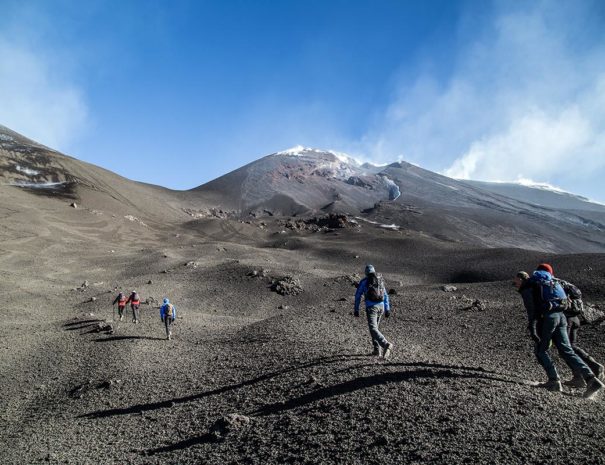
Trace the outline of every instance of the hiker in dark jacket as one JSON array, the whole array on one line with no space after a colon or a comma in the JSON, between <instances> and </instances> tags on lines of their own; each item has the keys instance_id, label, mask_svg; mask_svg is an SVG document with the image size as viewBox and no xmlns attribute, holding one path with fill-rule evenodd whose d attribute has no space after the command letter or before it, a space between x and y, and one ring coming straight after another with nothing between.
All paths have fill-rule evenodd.
<instances>
[{"instance_id":1,"label":"hiker in dark jacket","mask_svg":"<svg viewBox=\"0 0 605 465\"><path fill-rule=\"evenodd\" d=\"M605 386L594 374L591 370L573 350L568 340L566 319L563 313L566 305L565 293L559 284L553 282L551 273L537 269L531 276L524 272L519 272L515 278L515 285L522 297L528 316L528 326L530 334L535 343L535 353L538 360L548 375L548 381L539 385L551 391L561 392L562 388L560 378L548 351L553 341L560 354L573 371L581 374L587 385L584 397L589 398L593 396Z\"/></svg>"},{"instance_id":2,"label":"hiker in dark jacket","mask_svg":"<svg viewBox=\"0 0 605 465\"><path fill-rule=\"evenodd\" d=\"M120 321L124 320L123 319L124 310L126 305L127 299L124 293L120 292L116 297L113 302L112 305L118 304L118 313Z\"/></svg>"},{"instance_id":3,"label":"hiker in dark jacket","mask_svg":"<svg viewBox=\"0 0 605 465\"><path fill-rule=\"evenodd\" d=\"M579 316L583 313L583 309L582 294L579 288L573 284L560 278L556 278L552 266L546 263L538 265L537 270L547 271L553 276L553 280L562 286L569 301L568 307L564 312L567 322L567 329L569 341L574 351L590 368L596 376L602 380L605 372L605 367L594 359L588 352L578 345L579 337L579 332L581 325ZM586 383L580 372L574 371L573 378L563 383L568 386L576 388L582 388L586 386Z\"/></svg>"},{"instance_id":4,"label":"hiker in dark jacket","mask_svg":"<svg viewBox=\"0 0 605 465\"><path fill-rule=\"evenodd\" d=\"M164 298L163 304L160 308L160 316L162 321L165 325L167 339L170 340L172 336L171 327L176 318L176 307L172 304L170 302L168 298Z\"/></svg>"},{"instance_id":5,"label":"hiker in dark jacket","mask_svg":"<svg viewBox=\"0 0 605 465\"><path fill-rule=\"evenodd\" d=\"M390 314L390 304L388 294L384 285L384 281L381 275L377 275L373 265L366 265L365 272L366 277L359 282L355 297L354 313L355 317L359 317L359 309L362 296L364 297L366 306L366 314L370 333L374 350L372 355L379 356L381 355L386 359L390 357L393 348L393 344L387 341L383 334L379 330L379 326L382 315L388 318Z\"/></svg>"},{"instance_id":6,"label":"hiker in dark jacket","mask_svg":"<svg viewBox=\"0 0 605 465\"><path fill-rule=\"evenodd\" d=\"M133 314L133 318L132 322L136 324L140 323L139 311L140 303L140 299L138 293L134 290L133 290L126 303L126 304L130 303Z\"/></svg>"}]
</instances>

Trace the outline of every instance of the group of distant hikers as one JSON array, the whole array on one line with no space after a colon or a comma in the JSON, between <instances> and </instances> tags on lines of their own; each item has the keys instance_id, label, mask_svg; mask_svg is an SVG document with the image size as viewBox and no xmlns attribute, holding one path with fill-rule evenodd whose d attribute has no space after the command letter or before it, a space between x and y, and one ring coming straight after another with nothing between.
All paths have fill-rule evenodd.
<instances>
[{"instance_id":1,"label":"group of distant hikers","mask_svg":"<svg viewBox=\"0 0 605 465\"><path fill-rule=\"evenodd\" d=\"M604 366L596 361L592 356L578 345L578 334L580 327L580 316L583 312L582 292L574 285L561 279L555 278L553 269L551 265L544 263L538 266L531 276L525 271L518 272L513 281L521 296L527 312L529 333L535 344L535 355L547 374L548 381L538 385L551 391L562 392L562 384L554 363L548 352L553 343L561 356L573 372L573 377L563 384L572 388L585 388L584 397L590 398L597 394L605 385L602 381L605 370ZM373 347L373 355L389 358L393 349L393 343L388 341L378 328L383 315L388 318L391 312L389 298L382 276L378 274L372 264L365 267L365 277L358 284L355 297L354 316L358 318L361 298L365 299L367 320Z\"/></svg>"},{"instance_id":2,"label":"group of distant hikers","mask_svg":"<svg viewBox=\"0 0 605 465\"><path fill-rule=\"evenodd\" d=\"M136 324L140 324L140 298L136 290L133 290L128 298L126 296L123 292L119 292L113 302L113 306L117 305L117 311L120 322L123 320L126 307L129 303L132 311L132 323ZM176 318L177 313L176 306L171 303L168 298L164 298L163 303L160 307L160 317L165 326L166 337L169 341L172 336L172 326Z\"/></svg>"},{"instance_id":3,"label":"group of distant hikers","mask_svg":"<svg viewBox=\"0 0 605 465\"><path fill-rule=\"evenodd\" d=\"M525 271L518 272L514 279L514 284L521 296L527 312L529 333L535 344L535 355L547 374L548 381L539 385L551 391L562 392L562 384L556 368L549 354L549 350L553 343L561 356L573 372L573 377L563 384L573 388L585 388L584 397L590 398L605 387L602 381L605 370L604 366L596 361L588 352L578 346L579 318L583 311L582 292L574 285L561 279L555 278L553 269L551 265L544 263L538 266L531 276ZM381 317L389 318L391 312L390 303L383 277L377 273L373 265L365 266L365 276L357 285L354 306L354 316L359 317L362 296L365 301L367 320L373 348L372 355L388 359L393 351L394 344L386 339L379 329ZM136 324L140 322L139 308L141 299L134 289L128 298L121 291L112 303L118 305L119 320L123 320L125 308L130 303L133 317L132 322ZM160 317L165 326L167 340L171 340L171 328L176 318L176 307L165 297L160 310Z\"/></svg>"}]
</instances>

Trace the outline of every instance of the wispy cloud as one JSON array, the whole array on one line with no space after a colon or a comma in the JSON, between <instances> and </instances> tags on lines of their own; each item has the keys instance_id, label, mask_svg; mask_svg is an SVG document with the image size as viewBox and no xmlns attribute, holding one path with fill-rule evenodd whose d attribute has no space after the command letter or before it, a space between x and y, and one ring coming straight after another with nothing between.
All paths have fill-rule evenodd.
<instances>
[{"instance_id":1,"label":"wispy cloud","mask_svg":"<svg viewBox=\"0 0 605 465\"><path fill-rule=\"evenodd\" d=\"M599 171L605 176L605 43L602 39L605 13L600 3L543 1L542 2L498 3L487 19L475 20L467 18L461 22L460 37L452 73L444 77L426 71L414 81L403 81L392 103L375 129L367 134L363 142L378 160L399 155L453 177L461 178L500 181L528 178L552 182L562 178L580 180Z\"/></svg>"},{"instance_id":2,"label":"wispy cloud","mask_svg":"<svg viewBox=\"0 0 605 465\"><path fill-rule=\"evenodd\" d=\"M86 125L87 117L87 107L82 89L65 73L66 63L62 63L58 56L45 47L33 45L33 41L25 40L21 37L8 37L0 33L0 123L50 147L62 150L69 150L70 145Z\"/></svg>"}]
</instances>

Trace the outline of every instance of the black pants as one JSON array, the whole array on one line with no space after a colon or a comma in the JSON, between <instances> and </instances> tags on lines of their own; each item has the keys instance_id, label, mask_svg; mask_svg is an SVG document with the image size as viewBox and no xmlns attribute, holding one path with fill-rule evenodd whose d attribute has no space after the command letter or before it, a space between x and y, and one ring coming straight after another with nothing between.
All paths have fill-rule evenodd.
<instances>
[{"instance_id":1,"label":"black pants","mask_svg":"<svg viewBox=\"0 0 605 465\"><path fill-rule=\"evenodd\" d=\"M120 306L119 304L118 309L118 315L121 319L122 317L124 312L125 306Z\"/></svg>"},{"instance_id":2,"label":"black pants","mask_svg":"<svg viewBox=\"0 0 605 465\"><path fill-rule=\"evenodd\" d=\"M567 317L568 335L570 343L574 351L590 368L595 374L598 372L599 364L593 357L582 348L577 345L579 339L580 321L578 315L573 317Z\"/></svg>"}]
</instances>

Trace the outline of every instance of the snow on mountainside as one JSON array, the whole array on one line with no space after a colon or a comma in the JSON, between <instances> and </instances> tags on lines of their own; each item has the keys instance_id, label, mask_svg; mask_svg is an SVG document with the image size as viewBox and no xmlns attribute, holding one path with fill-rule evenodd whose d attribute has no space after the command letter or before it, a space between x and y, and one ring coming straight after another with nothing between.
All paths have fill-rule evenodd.
<instances>
[{"instance_id":1,"label":"snow on mountainside","mask_svg":"<svg viewBox=\"0 0 605 465\"><path fill-rule=\"evenodd\" d=\"M474 181L463 181L468 184L502 195L521 201L549 208L561 210L574 210L600 212L605 214L605 205L591 200L585 197L571 193L545 183L537 183L526 180L521 180L517 182L496 182Z\"/></svg>"}]
</instances>

